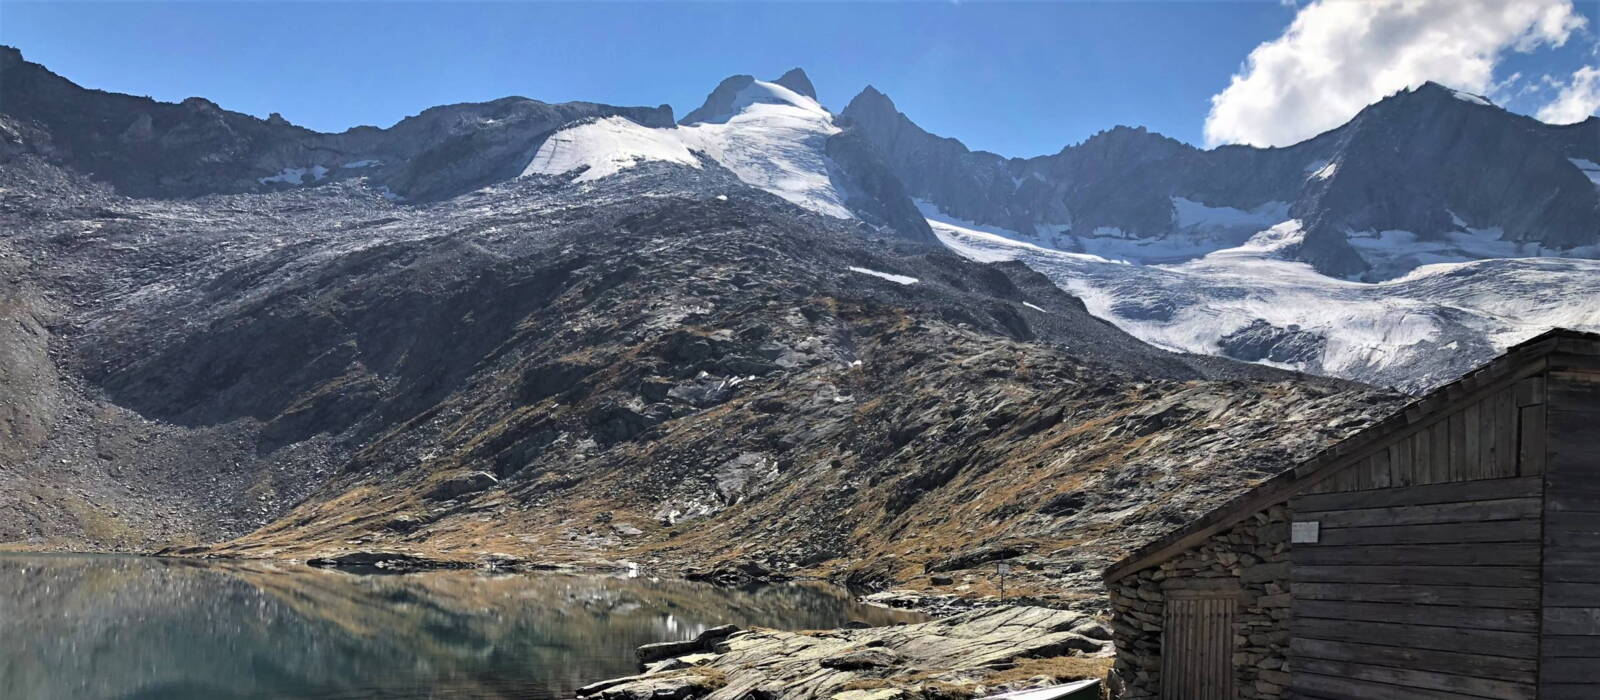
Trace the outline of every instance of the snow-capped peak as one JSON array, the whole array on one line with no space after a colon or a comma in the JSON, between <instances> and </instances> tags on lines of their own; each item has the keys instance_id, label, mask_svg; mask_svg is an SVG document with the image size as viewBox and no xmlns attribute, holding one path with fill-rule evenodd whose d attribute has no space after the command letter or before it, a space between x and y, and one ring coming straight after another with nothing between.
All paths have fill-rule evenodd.
<instances>
[{"instance_id":1,"label":"snow-capped peak","mask_svg":"<svg viewBox=\"0 0 1600 700\"><path fill-rule=\"evenodd\" d=\"M839 218L853 218L842 186L834 182L826 152L826 139L840 132L831 114L813 98L777 82L759 81L747 75L725 79L699 107L674 128L649 128L619 117L574 125L549 136L523 171L524 175L565 173L585 166L589 168L577 181L596 180L644 161L664 161L698 167L697 152L726 167L745 182L813 211ZM809 79L796 69L779 80L810 91Z\"/></svg>"},{"instance_id":2,"label":"snow-capped peak","mask_svg":"<svg viewBox=\"0 0 1600 700\"><path fill-rule=\"evenodd\" d=\"M646 161L665 161L699 168L699 161L679 136L676 129L648 128L618 115L580 124L561 130L547 138L524 169L522 175L566 173L583 167L587 169L577 178L578 182L597 180Z\"/></svg>"},{"instance_id":3,"label":"snow-capped peak","mask_svg":"<svg viewBox=\"0 0 1600 700\"><path fill-rule=\"evenodd\" d=\"M823 116L831 120L831 115L812 97L784 85L809 88L811 84L802 72L796 79L794 70L775 82L761 81L747 75L733 76L724 80L707 98L704 104L687 115L680 121L681 125L725 122L756 104L785 105L815 116Z\"/></svg>"}]
</instances>

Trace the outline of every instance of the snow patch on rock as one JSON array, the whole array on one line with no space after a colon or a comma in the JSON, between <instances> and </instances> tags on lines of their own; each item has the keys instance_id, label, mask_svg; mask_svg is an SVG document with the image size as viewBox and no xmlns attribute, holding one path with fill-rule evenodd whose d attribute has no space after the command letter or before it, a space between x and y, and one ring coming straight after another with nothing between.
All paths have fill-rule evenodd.
<instances>
[{"instance_id":1,"label":"snow patch on rock","mask_svg":"<svg viewBox=\"0 0 1600 700\"><path fill-rule=\"evenodd\" d=\"M575 181L582 182L600 179L647 161L664 161L699 168L701 164L674 129L658 129L642 126L619 115L568 127L548 137L525 168L522 175L567 173L580 168L587 168Z\"/></svg>"},{"instance_id":2,"label":"snow patch on rock","mask_svg":"<svg viewBox=\"0 0 1600 700\"><path fill-rule=\"evenodd\" d=\"M1578 158L1569 158L1568 160L1582 172L1592 182L1598 187L1600 187L1600 165L1590 160Z\"/></svg>"},{"instance_id":3,"label":"snow patch on rock","mask_svg":"<svg viewBox=\"0 0 1600 700\"><path fill-rule=\"evenodd\" d=\"M1213 252L1198 260L1169 265L1137 265L1084 254L1062 252L999 235L929 219L938 237L956 253L980 262L1018 260L1051 278L1058 286L1082 299L1089 311L1149 343L1175 351L1220 355L1222 338L1259 322L1325 336L1321 351L1296 363L1261 363L1415 390L1442 383L1507 347L1555 326L1600 331L1600 261L1541 257L1498 259L1424 265L1401 277L1371 284L1322 275L1305 263L1283 260L1280 251L1303 237L1300 221L1286 220L1259 233L1243 245Z\"/></svg>"},{"instance_id":4,"label":"snow patch on rock","mask_svg":"<svg viewBox=\"0 0 1600 700\"><path fill-rule=\"evenodd\" d=\"M265 184L279 183L291 185L300 185L305 183L305 177L310 176L313 182L323 180L329 171L326 167L318 165L296 168L285 168L275 175L259 178L258 183Z\"/></svg>"},{"instance_id":5,"label":"snow patch on rock","mask_svg":"<svg viewBox=\"0 0 1600 700\"><path fill-rule=\"evenodd\" d=\"M851 266L848 270L858 273L876 277L903 285L913 285L919 282L918 278L879 271L866 268Z\"/></svg>"}]
</instances>

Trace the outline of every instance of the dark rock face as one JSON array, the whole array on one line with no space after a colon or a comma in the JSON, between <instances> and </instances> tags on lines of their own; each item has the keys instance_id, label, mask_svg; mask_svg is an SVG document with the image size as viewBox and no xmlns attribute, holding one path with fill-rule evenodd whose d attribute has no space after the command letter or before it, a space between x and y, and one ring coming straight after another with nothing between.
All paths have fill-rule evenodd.
<instances>
[{"instance_id":1,"label":"dark rock face","mask_svg":"<svg viewBox=\"0 0 1600 700\"><path fill-rule=\"evenodd\" d=\"M442 480L426 493L424 498L431 500L449 500L484 491L492 487L498 483L498 479L492 474L485 472L471 472Z\"/></svg>"},{"instance_id":2,"label":"dark rock face","mask_svg":"<svg viewBox=\"0 0 1600 700\"><path fill-rule=\"evenodd\" d=\"M907 240L939 247L939 242L900 182L876 148L855 129L847 129L828 138L826 142L826 154L841 171L840 178L850 196L845 203L853 213L869 224L888 228Z\"/></svg>"},{"instance_id":3,"label":"dark rock face","mask_svg":"<svg viewBox=\"0 0 1600 700\"><path fill-rule=\"evenodd\" d=\"M1263 320L1258 319L1249 325L1223 337L1221 343L1222 350L1226 356L1249 362L1265 360L1281 363L1303 363L1319 356L1328 339L1318 334L1301 330L1296 326L1285 328L1274 326Z\"/></svg>"},{"instance_id":4,"label":"dark rock face","mask_svg":"<svg viewBox=\"0 0 1600 700\"><path fill-rule=\"evenodd\" d=\"M1569 126L1551 126L1458 96L1448 89L1431 83L1377 102L1340 128L1287 148L1262 149L1231 145L1203 151L1141 129L1116 127L1053 155L1024 159L970 151L958 141L931 135L915 125L885 96L869 86L840 114L877 146L912 197L930 200L951 216L1033 235L1040 228L1069 230L1072 234L1043 239L1046 244L1075 251L1075 240L1109 230L1137 240L1160 241L1175 234L1179 223L1172 198L1249 211L1274 201L1288 204L1288 215L1304 222L1305 242L1285 252L1329 275L1348 276L1367 273L1371 264L1347 241L1351 232L1405 230L1433 240L1469 228L1502 228L1504 240L1563 250L1600 243L1600 190L1569 160L1600 152L1600 118Z\"/></svg>"},{"instance_id":5,"label":"dark rock face","mask_svg":"<svg viewBox=\"0 0 1600 700\"><path fill-rule=\"evenodd\" d=\"M1564 143L1549 133L1558 129L1493 107L1461 99L1449 89L1431 83L1412 91L1402 92L1364 110L1352 122L1317 139L1332 143L1337 168L1330 176L1315 180L1296 207L1314 228L1336 226L1354 230L1405 230L1436 238L1460 230L1451 213L1473 227L1502 227L1506 240L1535 243L1559 249L1591 244L1600 239L1600 191L1571 163ZM1600 124L1591 124L1589 140L1600 142Z\"/></svg>"},{"instance_id":6,"label":"dark rock face","mask_svg":"<svg viewBox=\"0 0 1600 700\"><path fill-rule=\"evenodd\" d=\"M781 85L797 93L815 100L817 96L814 86L805 72L799 68L793 68L774 81L777 85Z\"/></svg>"},{"instance_id":7,"label":"dark rock face","mask_svg":"<svg viewBox=\"0 0 1600 700\"><path fill-rule=\"evenodd\" d=\"M734 103L739 93L747 88L755 82L754 76L741 74L726 78L711 92L701 106L685 115L678 124L687 125L716 121L725 121L727 117L734 113Z\"/></svg>"},{"instance_id":8,"label":"dark rock face","mask_svg":"<svg viewBox=\"0 0 1600 700\"><path fill-rule=\"evenodd\" d=\"M516 96L486 103L435 107L386 129L359 127L337 134L323 134L292 125L277 115L265 120L226 110L200 97L174 105L140 97L84 89L36 64L26 62L15 48L0 47L0 102L9 131L25 131L28 124L48 125L48 131L8 148L42 154L114 186L121 193L134 196L191 197L216 193L261 192L350 177L363 177L411 200L438 200L517 176L552 129L582 118L622 116L647 126L669 126L674 122L670 108L620 107L581 102L549 104Z\"/></svg>"}]
</instances>

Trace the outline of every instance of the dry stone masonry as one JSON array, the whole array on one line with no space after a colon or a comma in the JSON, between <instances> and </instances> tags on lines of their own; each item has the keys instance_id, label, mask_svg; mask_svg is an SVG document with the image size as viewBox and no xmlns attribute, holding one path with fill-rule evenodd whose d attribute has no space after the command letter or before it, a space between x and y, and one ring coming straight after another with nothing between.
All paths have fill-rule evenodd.
<instances>
[{"instance_id":1,"label":"dry stone masonry","mask_svg":"<svg viewBox=\"0 0 1600 700\"><path fill-rule=\"evenodd\" d=\"M1232 660L1235 694L1242 700L1255 700L1284 697L1289 683L1288 652L1289 624L1289 519L1286 507L1278 505L1258 513L1177 558L1126 576L1111 587L1110 594L1114 615L1112 630L1119 653L1113 672L1126 700L1161 698L1163 625L1167 601L1182 591L1236 591L1237 605L1233 612Z\"/></svg>"}]
</instances>

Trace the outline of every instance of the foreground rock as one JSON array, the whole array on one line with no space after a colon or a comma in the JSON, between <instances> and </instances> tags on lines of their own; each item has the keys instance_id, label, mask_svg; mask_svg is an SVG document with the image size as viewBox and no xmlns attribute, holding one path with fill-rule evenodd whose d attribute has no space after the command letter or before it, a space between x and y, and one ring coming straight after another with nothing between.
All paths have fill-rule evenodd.
<instances>
[{"instance_id":1,"label":"foreground rock","mask_svg":"<svg viewBox=\"0 0 1600 700\"><path fill-rule=\"evenodd\" d=\"M641 649L641 658L654 662L640 675L599 682L579 691L581 695L612 700L656 698L838 698L845 700L905 698L967 698L1103 675L1112 648L1100 623L1079 612L1031 607L1013 606L975 610L934 622L890 627L790 632L762 629L739 631L717 628L692 641L650 645ZM679 656L664 657L666 650Z\"/></svg>"}]
</instances>

